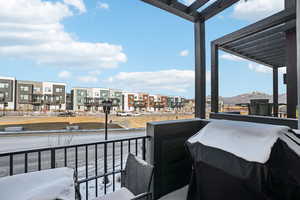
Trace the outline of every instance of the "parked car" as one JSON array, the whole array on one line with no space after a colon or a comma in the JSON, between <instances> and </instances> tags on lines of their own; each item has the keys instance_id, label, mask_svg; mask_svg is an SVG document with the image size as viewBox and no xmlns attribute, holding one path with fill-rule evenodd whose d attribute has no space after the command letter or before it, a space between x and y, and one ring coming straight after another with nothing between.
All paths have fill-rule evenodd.
<instances>
[{"instance_id":1,"label":"parked car","mask_svg":"<svg viewBox=\"0 0 300 200\"><path fill-rule=\"evenodd\" d=\"M117 116L127 117L125 116L130 116L130 113L123 112L119 112L118 111Z\"/></svg>"},{"instance_id":2,"label":"parked car","mask_svg":"<svg viewBox=\"0 0 300 200\"><path fill-rule=\"evenodd\" d=\"M130 113L130 117L131 116L137 117L135 116L141 116L141 114L139 113Z\"/></svg>"},{"instance_id":3,"label":"parked car","mask_svg":"<svg viewBox=\"0 0 300 200\"><path fill-rule=\"evenodd\" d=\"M62 112L57 115L59 117L74 117L77 115L75 113L71 112Z\"/></svg>"}]
</instances>

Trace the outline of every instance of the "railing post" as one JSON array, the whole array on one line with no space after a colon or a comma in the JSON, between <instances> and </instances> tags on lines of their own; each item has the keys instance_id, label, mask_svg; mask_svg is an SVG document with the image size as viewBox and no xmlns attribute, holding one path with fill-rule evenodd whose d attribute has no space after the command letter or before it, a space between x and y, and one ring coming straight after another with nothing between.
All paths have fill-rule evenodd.
<instances>
[{"instance_id":1,"label":"railing post","mask_svg":"<svg viewBox=\"0 0 300 200\"><path fill-rule=\"evenodd\" d=\"M50 154L51 158L51 168L54 169L56 165L55 161L56 163L55 153L55 149L51 149L51 156Z\"/></svg>"},{"instance_id":2,"label":"railing post","mask_svg":"<svg viewBox=\"0 0 300 200\"><path fill-rule=\"evenodd\" d=\"M143 138L142 151L142 156L143 160L146 160L146 140L147 139Z\"/></svg>"},{"instance_id":3,"label":"railing post","mask_svg":"<svg viewBox=\"0 0 300 200\"><path fill-rule=\"evenodd\" d=\"M10 171L9 175L12 176L13 174L13 154L10 154L9 158L10 162L10 169L9 167Z\"/></svg>"}]
</instances>

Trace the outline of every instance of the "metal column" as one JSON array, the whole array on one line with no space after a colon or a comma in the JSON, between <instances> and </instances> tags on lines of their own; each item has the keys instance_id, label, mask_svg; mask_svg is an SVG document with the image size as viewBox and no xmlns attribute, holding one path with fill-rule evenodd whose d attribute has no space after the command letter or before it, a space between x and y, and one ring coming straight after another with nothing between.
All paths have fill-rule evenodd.
<instances>
[{"instance_id":1,"label":"metal column","mask_svg":"<svg viewBox=\"0 0 300 200\"><path fill-rule=\"evenodd\" d=\"M195 34L195 117L205 119L206 115L206 60L205 55L206 57L205 46L205 22L203 21L197 21L194 26Z\"/></svg>"},{"instance_id":2,"label":"metal column","mask_svg":"<svg viewBox=\"0 0 300 200\"><path fill-rule=\"evenodd\" d=\"M212 43L211 44L211 112L216 113L218 113L219 109L219 72L218 55L218 47L216 44Z\"/></svg>"},{"instance_id":3,"label":"metal column","mask_svg":"<svg viewBox=\"0 0 300 200\"><path fill-rule=\"evenodd\" d=\"M297 63L298 85L298 105L300 105L300 90L299 92L300 88L300 3L297 3L296 13L297 15L297 31L296 29L297 35ZM298 130L300 127L300 118L298 124ZM298 106L298 114L300 110L300 109Z\"/></svg>"},{"instance_id":4,"label":"metal column","mask_svg":"<svg viewBox=\"0 0 300 200\"><path fill-rule=\"evenodd\" d=\"M286 31L287 49L287 114L288 118L296 118L297 97L297 58L296 37L296 32L295 30L291 30L287 32Z\"/></svg>"},{"instance_id":5,"label":"metal column","mask_svg":"<svg viewBox=\"0 0 300 200\"><path fill-rule=\"evenodd\" d=\"M274 117L278 117L278 69L279 68L275 67L273 69L273 104L274 106L273 111Z\"/></svg>"}]
</instances>

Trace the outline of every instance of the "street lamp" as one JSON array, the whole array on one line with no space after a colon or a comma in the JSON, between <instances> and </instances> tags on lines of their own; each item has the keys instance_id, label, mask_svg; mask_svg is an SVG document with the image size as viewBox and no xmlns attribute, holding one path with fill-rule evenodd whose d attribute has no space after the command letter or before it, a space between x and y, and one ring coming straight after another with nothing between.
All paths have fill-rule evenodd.
<instances>
[{"instance_id":1,"label":"street lamp","mask_svg":"<svg viewBox=\"0 0 300 200\"><path fill-rule=\"evenodd\" d=\"M105 114L105 140L109 139L108 138L107 132L108 126L108 116L110 113L110 112L112 105L112 101L110 100L106 100L102 102L103 110ZM104 146L104 177L103 181L105 193L106 193L106 184L109 183L109 180L107 176L106 177L107 171L107 143L105 143Z\"/></svg>"},{"instance_id":2,"label":"street lamp","mask_svg":"<svg viewBox=\"0 0 300 200\"><path fill-rule=\"evenodd\" d=\"M108 138L107 135L107 131L108 127L107 126L108 120L108 116L110 113L110 112L112 105L112 101L110 100L106 100L102 102L103 110L105 114L105 140L109 139Z\"/></svg>"}]
</instances>

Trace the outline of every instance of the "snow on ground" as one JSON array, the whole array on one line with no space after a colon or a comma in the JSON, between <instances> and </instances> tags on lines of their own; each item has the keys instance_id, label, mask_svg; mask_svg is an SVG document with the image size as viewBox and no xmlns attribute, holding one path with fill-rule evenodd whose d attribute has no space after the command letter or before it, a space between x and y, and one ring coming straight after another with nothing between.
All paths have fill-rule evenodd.
<instances>
[{"instance_id":1,"label":"snow on ground","mask_svg":"<svg viewBox=\"0 0 300 200\"><path fill-rule=\"evenodd\" d=\"M33 149L40 148L48 147L61 146L76 144L90 143L98 141L104 141L104 133L102 132L100 133L89 133L71 134L59 135L55 134L35 135L31 135L33 136L28 135L24 136L20 135L16 136L0 136L0 153L17 151ZM122 131L119 132L113 132L108 134L109 141L110 140L123 138L144 136L146 131L127 131L129 132Z\"/></svg>"}]
</instances>

